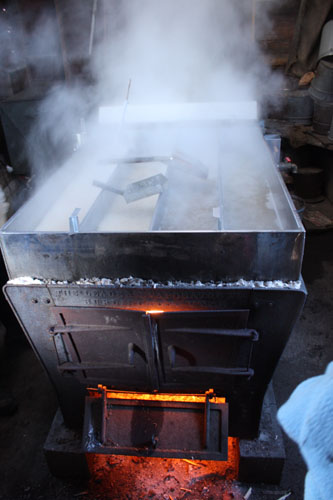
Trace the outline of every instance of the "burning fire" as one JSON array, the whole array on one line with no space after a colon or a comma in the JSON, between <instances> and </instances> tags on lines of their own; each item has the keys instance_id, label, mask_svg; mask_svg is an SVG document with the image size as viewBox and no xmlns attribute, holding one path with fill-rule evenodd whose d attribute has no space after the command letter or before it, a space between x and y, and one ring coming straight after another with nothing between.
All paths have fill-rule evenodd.
<instances>
[{"instance_id":1,"label":"burning fire","mask_svg":"<svg viewBox=\"0 0 333 500\"><path fill-rule=\"evenodd\" d=\"M121 500L144 498L159 499L167 498L172 500L181 499L218 498L233 498L239 500L244 498L239 488L234 482L238 477L239 450L237 438L228 438L228 454L229 458L227 462L179 459L133 457L129 456L89 454L88 460L91 477L89 485L89 492L93 498L106 498Z\"/></svg>"},{"instance_id":2,"label":"burning fire","mask_svg":"<svg viewBox=\"0 0 333 500\"><path fill-rule=\"evenodd\" d=\"M119 500L126 499L148 498L157 499L167 498L172 500L181 499L213 498L226 498L243 499L239 488L234 481L238 478L239 458L239 438L228 437L228 461L215 461L201 460L160 458L114 455L87 454L91 477L89 485L89 491L93 498L115 498ZM127 399L205 403L205 395L191 394L154 394L144 393L107 391L107 397L115 399ZM210 400L215 403L225 403L225 398L215 397ZM98 397L98 389L88 389L90 396Z\"/></svg>"}]
</instances>

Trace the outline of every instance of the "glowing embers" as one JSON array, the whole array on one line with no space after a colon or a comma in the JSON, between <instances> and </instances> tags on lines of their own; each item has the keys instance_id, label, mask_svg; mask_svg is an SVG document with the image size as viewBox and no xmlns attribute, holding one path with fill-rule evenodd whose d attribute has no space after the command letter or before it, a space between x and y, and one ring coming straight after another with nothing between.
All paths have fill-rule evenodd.
<instances>
[{"instance_id":1,"label":"glowing embers","mask_svg":"<svg viewBox=\"0 0 333 500\"><path fill-rule=\"evenodd\" d=\"M151 401L160 401L181 402L204 403L206 399L206 395L196 394L176 394L160 393L152 394L148 393L130 392L125 391L121 392L117 391L108 390L105 392L107 399L129 399L142 401L146 400ZM97 389L95 388L87 388L90 397L98 398L100 396L100 392L105 388L100 384ZM218 397L214 396L209 400L213 403L218 404L222 404L226 402L226 399L223 397Z\"/></svg>"},{"instance_id":2,"label":"glowing embers","mask_svg":"<svg viewBox=\"0 0 333 500\"><path fill-rule=\"evenodd\" d=\"M147 458L128 456L87 454L91 477L88 490L93 498L125 500L147 499L193 499L206 498L244 500L240 489L234 481L238 478L239 447L237 438L228 438L228 453L229 459L225 462L181 459Z\"/></svg>"},{"instance_id":3,"label":"glowing embers","mask_svg":"<svg viewBox=\"0 0 333 500\"><path fill-rule=\"evenodd\" d=\"M154 315L158 314L162 314L166 311L162 310L148 310L147 309L146 314Z\"/></svg>"}]
</instances>

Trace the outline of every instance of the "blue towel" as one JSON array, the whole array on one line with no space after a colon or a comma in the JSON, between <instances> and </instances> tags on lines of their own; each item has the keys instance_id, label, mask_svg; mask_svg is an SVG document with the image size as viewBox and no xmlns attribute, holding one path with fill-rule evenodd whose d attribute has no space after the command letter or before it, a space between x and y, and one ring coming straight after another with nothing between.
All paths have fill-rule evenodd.
<instances>
[{"instance_id":1,"label":"blue towel","mask_svg":"<svg viewBox=\"0 0 333 500\"><path fill-rule=\"evenodd\" d=\"M331 362L323 375L311 378L301 383L294 391L288 400L278 411L278 419L288 436L297 443L308 468L308 472L306 476L304 500L333 500L333 362Z\"/></svg>"}]
</instances>

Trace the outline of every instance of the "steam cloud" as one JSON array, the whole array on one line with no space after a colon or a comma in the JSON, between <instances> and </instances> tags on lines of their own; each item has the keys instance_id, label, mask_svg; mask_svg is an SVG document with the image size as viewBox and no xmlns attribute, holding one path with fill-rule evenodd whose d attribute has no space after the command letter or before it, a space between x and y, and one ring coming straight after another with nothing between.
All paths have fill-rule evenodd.
<instances>
[{"instance_id":1,"label":"steam cloud","mask_svg":"<svg viewBox=\"0 0 333 500\"><path fill-rule=\"evenodd\" d=\"M215 169L217 164L217 155L213 150L219 138L214 134L198 129L189 136L186 132L174 129L167 138L164 132L155 131L151 136L143 134L133 135L124 130L120 138L112 136L118 132L101 128L96 122L96 116L91 111L101 104L121 105L125 100L128 82L132 82L129 98L130 104L150 104L174 102L201 102L234 101L241 107L243 101L256 100L264 107L270 95L281 86L281 78L273 74L253 39L254 20L256 33L262 33L270 28L267 6L271 7L277 1L257 2L262 7L253 20L253 3L247 0L230 1L226 0L105 0L97 2L97 15L89 67L94 83L85 84L76 82L69 85L56 85L41 105L39 119L29 139L32 149L32 163L37 171L44 172L50 150L63 151L63 156L67 155L68 143L73 145L76 132L83 132L89 137L82 153L76 153L76 157L64 163L67 170L73 169L73 176L78 174L78 163L93 171L102 159L141 153L143 146L155 154L167 151L182 150L204 162L208 160ZM256 154L267 160L267 152L259 134L235 126L226 134L229 143L243 149L242 158L248 154L253 159ZM184 192L187 203L192 196L200 197L200 190L187 187ZM181 196L177 193L178 212L182 212ZM41 45L47 35L45 30L39 32ZM48 147L43 147L43 138L47 136ZM83 200L86 195L83 188L80 193ZM81 117L86 117L83 131ZM238 168L237 175L242 177L242 170ZM90 8L93 15L94 1ZM78 20L83 16L77 11ZM36 136L40 142L36 148ZM242 145L238 142L241 133ZM59 173L52 181L60 178ZM89 29L85 37L89 39Z\"/></svg>"},{"instance_id":2,"label":"steam cloud","mask_svg":"<svg viewBox=\"0 0 333 500\"><path fill-rule=\"evenodd\" d=\"M253 2L242 0L231 2L227 0L111 0L97 3L97 13L103 16L103 30L100 22L96 22L90 66L96 85L90 90L76 82L70 87L56 86L41 107L40 119L36 127L48 135L48 139L58 151L75 130L79 131L78 116L86 115L90 105L99 103L120 104L124 102L129 79L131 80L130 104L193 101L238 101L255 100L264 105L269 97L281 84L280 78L273 74L253 39ZM44 12L40 23L36 23L33 40L29 43L39 51L55 42L44 27L46 15ZM256 13L255 25L256 33L267 31L270 27L266 6ZM76 31L83 18L78 2L74 2L73 7L77 11L71 23ZM33 158L32 164L41 172L45 167L38 168L44 156L39 158ZM272 1L256 4L272 6ZM80 57L76 47L73 57ZM86 34L87 41L90 34L88 30ZM33 138L29 138L30 143L34 142Z\"/></svg>"},{"instance_id":3,"label":"steam cloud","mask_svg":"<svg viewBox=\"0 0 333 500\"><path fill-rule=\"evenodd\" d=\"M253 41L253 2L242 0L231 2L227 0L143 0L138 2L123 0L118 2L111 2L108 12L108 38L105 44L100 44L94 67L104 97L115 101L124 98L127 81L132 78L131 102L177 101L238 100L262 99L264 89L276 84L257 46ZM256 19L256 32L269 28L267 14L262 8Z\"/></svg>"}]
</instances>

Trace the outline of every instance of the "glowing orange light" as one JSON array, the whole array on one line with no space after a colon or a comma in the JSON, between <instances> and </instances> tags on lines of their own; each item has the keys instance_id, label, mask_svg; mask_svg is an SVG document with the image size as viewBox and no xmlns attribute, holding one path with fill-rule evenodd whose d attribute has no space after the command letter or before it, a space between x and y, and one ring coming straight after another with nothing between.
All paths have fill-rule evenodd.
<instances>
[{"instance_id":1,"label":"glowing orange light","mask_svg":"<svg viewBox=\"0 0 333 500\"><path fill-rule=\"evenodd\" d=\"M105 397L112 399L133 399L137 400L160 401L183 402L201 403L205 403L206 398L205 394L182 394L176 393L172 394L168 393L158 393L154 394L146 393L123 391L122 392L116 391L108 390ZM226 402L226 397L217 397L215 396L209 399L212 403L221 404ZM100 394L96 388L87 388L90 397L94 397L99 398Z\"/></svg>"},{"instance_id":2,"label":"glowing orange light","mask_svg":"<svg viewBox=\"0 0 333 500\"><path fill-rule=\"evenodd\" d=\"M201 498L203 489L209 490L212 498L221 498L221 491L224 498L231 497L237 500L244 498L237 484L239 465L239 439L234 437L228 437L228 461L191 460L175 458L142 457L136 456L87 454L87 459L91 476L88 491L103 498L116 498L120 500L131 498L147 498L147 492L156 498ZM160 401L170 401L204 403L206 398L205 394L182 394L158 393L120 392L108 390L106 394L107 398L120 399L130 399ZM91 397L101 397L96 388L88 388ZM225 397L214 397L210 399L214 403L225 403Z\"/></svg>"},{"instance_id":3,"label":"glowing orange light","mask_svg":"<svg viewBox=\"0 0 333 500\"><path fill-rule=\"evenodd\" d=\"M228 438L228 462L213 461L142 457L88 454L87 457L91 478L87 489L96 499L96 495L102 498L116 498L120 500L131 498L147 498L148 491L153 498L192 499L202 498L202 491L209 490L210 498L232 498L236 500L245 499L237 483L239 460L239 438Z\"/></svg>"},{"instance_id":4,"label":"glowing orange light","mask_svg":"<svg viewBox=\"0 0 333 500\"><path fill-rule=\"evenodd\" d=\"M138 311L142 311L148 314L160 314L168 312L180 312L191 311L208 310L207 307L197 304L180 303L175 300L175 303L152 302L154 301L143 304L132 303L131 305L122 304L118 304L113 307L119 310L119 308L127 310ZM211 310L211 308L208 309Z\"/></svg>"}]
</instances>

